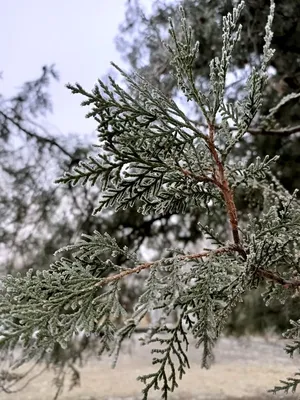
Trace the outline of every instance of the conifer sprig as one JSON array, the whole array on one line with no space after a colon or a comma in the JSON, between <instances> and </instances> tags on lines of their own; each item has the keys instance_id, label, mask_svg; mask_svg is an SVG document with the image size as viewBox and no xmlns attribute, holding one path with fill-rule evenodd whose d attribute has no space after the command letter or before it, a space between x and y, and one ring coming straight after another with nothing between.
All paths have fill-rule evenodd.
<instances>
[{"instance_id":1,"label":"conifer sprig","mask_svg":"<svg viewBox=\"0 0 300 400\"><path fill-rule=\"evenodd\" d=\"M62 348L82 329L88 335L99 335L102 344L101 353L108 352L116 362L123 340L131 336L146 312L160 308L162 316L156 325L151 327L144 341L159 346L151 351L156 355L152 362L158 370L139 378L145 385L143 393L146 400L151 389L161 390L164 400L178 386L178 382L189 366L187 354L189 333L203 349L202 367L208 367L213 356L213 348L227 317L246 291L255 288L259 280L264 279L270 283L264 296L266 302L276 298L283 300L299 288L300 282L295 275L299 263L300 227L300 209L296 194L291 195L282 188L270 172L270 162L276 162L276 158L260 160L249 166L230 162L229 155L234 147L246 132L261 104L262 95L267 76L267 67L273 52L270 47L272 36L271 26L274 13L274 1L271 0L270 14L267 21L261 64L251 72L245 89L247 93L243 101L233 104L227 103L224 94L225 82L233 49L238 43L241 27L237 25L244 1L223 19L223 43L221 55L213 60L210 66L210 91L204 94L197 88L192 69L193 63L199 55L199 44L193 42L193 35L181 7L181 33L177 32L171 20L169 32L174 45L166 45L174 65L178 85L188 100L199 107L206 121L202 127L191 121L175 102L167 97L137 73L130 75L114 65L127 82L128 90L124 89L111 77L109 86L100 80L90 93L77 84L67 86L74 93L85 97L83 105L90 108L88 115L98 121L99 151L97 156L90 157L58 180L61 184L98 184L101 195L96 212L108 207L120 210L138 203L142 213L169 213L184 212L195 207L209 212L222 209L227 218L228 241L224 243L210 227L199 225L213 239L215 246L208 250L192 253L172 249L172 255L149 262L142 262L137 254L119 246L115 239L106 234L83 235L81 241L60 250L71 252L70 258L63 257L47 270L35 274L31 271L25 276L9 276L4 279L4 290L0 297L0 310L2 317L0 332L2 349L11 349L21 342L26 352L25 361L51 350L58 343ZM128 319L119 295L121 280L142 272L148 272L143 293L136 302L133 314ZM235 201L235 188L254 188L260 191L262 208L259 218L250 216L242 223ZM288 335L296 341L287 350L291 355L299 346L300 325L297 321ZM167 325L166 318L172 310L179 310L178 323L172 327ZM292 378L273 391L295 389L299 379ZM280 266L284 263L290 266L290 271L282 273ZM120 255L127 265L116 262Z\"/></svg>"}]
</instances>

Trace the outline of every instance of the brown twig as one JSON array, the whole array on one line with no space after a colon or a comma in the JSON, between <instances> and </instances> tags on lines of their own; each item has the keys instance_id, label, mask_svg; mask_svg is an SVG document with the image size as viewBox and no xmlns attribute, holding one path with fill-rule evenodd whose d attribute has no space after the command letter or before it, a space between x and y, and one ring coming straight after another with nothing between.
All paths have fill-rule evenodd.
<instances>
[{"instance_id":1,"label":"brown twig","mask_svg":"<svg viewBox=\"0 0 300 400\"><path fill-rule=\"evenodd\" d=\"M187 170L181 169L181 170L184 175L192 178L199 182L207 182L211 183L216 184L215 178L214 180L213 178L203 175L196 175L192 173L193 172Z\"/></svg>"},{"instance_id":2,"label":"brown twig","mask_svg":"<svg viewBox=\"0 0 300 400\"><path fill-rule=\"evenodd\" d=\"M235 246L235 250L239 252L246 261L247 255L244 249L242 248L239 235L238 225L237 210L235 205L233 193L229 185L222 162L219 157L214 141L215 130L216 128L213 124L208 124L209 132L206 140L211 154L215 162L216 167L212 178L205 176L201 176L197 177L187 170L183 170L183 172L186 176L190 176L199 181L214 183L221 190L226 206L226 208L230 223ZM300 280L287 280L283 278L275 272L258 268L255 273L259 276L272 281L289 289L295 289L299 290L300 286ZM255 135L261 134L286 136L300 131L300 125L290 128L275 130L248 129L248 133Z\"/></svg>"},{"instance_id":3,"label":"brown twig","mask_svg":"<svg viewBox=\"0 0 300 400\"><path fill-rule=\"evenodd\" d=\"M256 136L259 135L274 136L287 137L293 134L298 133L300 132L300 125L295 125L297 126L289 127L268 129L266 129L262 127L254 128L248 128L247 131L249 133ZM206 125L201 123L198 122L200 121L193 121L194 125L206 127ZM229 127L230 131L237 131L238 129L239 128L233 127ZM221 126L216 125L215 128L217 129L221 128Z\"/></svg>"},{"instance_id":4,"label":"brown twig","mask_svg":"<svg viewBox=\"0 0 300 400\"><path fill-rule=\"evenodd\" d=\"M101 280L94 285L100 287L101 287L107 284L121 279L129 275L137 274L143 270L148 269L156 265L160 264L163 260L156 260L157 261L143 263L133 268L129 268L117 274L109 276ZM183 260L191 260L195 259L204 258L214 254L222 254L237 251L239 252L239 249L235 246L230 246L226 247L222 247L215 250L201 252L196 254L186 255L179 256L178 259Z\"/></svg>"},{"instance_id":5,"label":"brown twig","mask_svg":"<svg viewBox=\"0 0 300 400\"><path fill-rule=\"evenodd\" d=\"M216 169L214 173L214 179L216 184L220 189L222 193L226 206L226 208L230 223L234 242L237 247L240 248L240 252L245 259L247 254L242 249L240 245L240 240L238 226L237 210L234 201L233 193L229 185L225 172L224 167L220 159L214 143L215 126L210 124L209 125L209 130L208 143L209 149L214 160L216 165Z\"/></svg>"},{"instance_id":6,"label":"brown twig","mask_svg":"<svg viewBox=\"0 0 300 400\"><path fill-rule=\"evenodd\" d=\"M242 248L240 239L239 234L238 223L237 210L235 205L233 193L230 187L226 176L224 167L222 161L221 161L216 148L214 140L216 126L209 124L209 133L206 139L207 144L209 148L211 154L216 166L211 177L203 175L198 176L194 174L190 171L181 169L185 176L191 177L199 182L208 182L212 183L217 186L220 190L223 196L226 205L226 209L229 219L234 243L237 249L244 259L247 258L245 250Z\"/></svg>"},{"instance_id":7,"label":"brown twig","mask_svg":"<svg viewBox=\"0 0 300 400\"><path fill-rule=\"evenodd\" d=\"M281 285L288 289L296 289L300 287L300 280L297 279L293 280L287 280L283 278L275 272L269 270L265 270L261 268L258 268L256 272L258 276L262 277L269 280Z\"/></svg>"},{"instance_id":8,"label":"brown twig","mask_svg":"<svg viewBox=\"0 0 300 400\"><path fill-rule=\"evenodd\" d=\"M287 137L293 134L300 132L300 125L299 125L292 127L288 128L270 129L271 130L261 129L252 129L248 129L248 132L253 135L257 136L258 135L279 136L283 137Z\"/></svg>"}]
</instances>

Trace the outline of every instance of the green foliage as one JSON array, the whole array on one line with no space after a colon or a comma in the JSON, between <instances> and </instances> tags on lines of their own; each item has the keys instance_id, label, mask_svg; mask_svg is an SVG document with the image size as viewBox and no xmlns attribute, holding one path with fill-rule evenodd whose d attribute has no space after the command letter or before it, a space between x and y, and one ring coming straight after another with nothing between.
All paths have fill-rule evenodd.
<instances>
[{"instance_id":1,"label":"green foliage","mask_svg":"<svg viewBox=\"0 0 300 400\"><path fill-rule=\"evenodd\" d=\"M290 393L295 393L298 385L300 384L300 379L296 377L300 375L300 373L297 373L296 372L295 377L289 378L286 380L282 380L280 381L282 385L275 386L273 390L272 390L269 392L275 394L279 392L283 392L286 394L288 394L290 390L292 392Z\"/></svg>"},{"instance_id":2,"label":"green foliage","mask_svg":"<svg viewBox=\"0 0 300 400\"><path fill-rule=\"evenodd\" d=\"M180 316L178 325L172 329L165 326L157 330L157 334L163 335L161 336L152 337L147 344L159 344L159 348L152 349L151 353L157 355L152 362L153 365L160 365L157 371L143 376L139 376L138 379L145 384L145 388L143 390L143 399L147 400L149 391L152 389L162 391L162 399L168 399L168 392L173 392L176 387L178 387L178 379L182 378L186 368L189 368L189 362L186 354L189 344L186 331L182 325L182 317Z\"/></svg>"},{"instance_id":3,"label":"green foliage","mask_svg":"<svg viewBox=\"0 0 300 400\"><path fill-rule=\"evenodd\" d=\"M23 362L39 357L59 344L63 349L81 329L88 335L99 335L102 343L101 353L108 352L116 363L123 339L130 337L147 311L160 309L163 317L146 333L145 344L155 344L153 364L158 370L139 378L145 385L143 393L146 400L150 389L161 390L163 400L178 386L178 382L189 366L187 354L189 344L188 333L196 339L196 346L203 348L202 367L209 367L213 354L213 349L227 319L248 290L255 289L262 278L270 281L264 301L278 298L283 301L288 293L294 293L300 285L295 276L299 259L297 250L300 243L300 211L296 193L290 195L278 182L270 170L270 164L277 158L258 160L253 164L233 164L229 156L246 132L262 103L262 95L267 79L267 67L274 50L270 48L272 36L271 26L274 14L274 4L271 0L270 14L266 25L263 50L260 65L251 72L244 90L248 93L242 101L233 104L225 102L225 82L235 45L240 41L241 28L237 23L244 6L243 2L223 19L223 42L220 57L215 57L210 65L210 89L205 93L200 91L193 76L193 64L198 56L198 45L193 43L192 32L181 8L181 33L177 33L171 20L169 32L174 45L166 45L171 57L178 85L188 100L201 110L205 120L204 126L199 126L186 115L175 102L137 73L131 76L114 65L126 81L131 91L122 89L114 79L110 77L110 86L99 80L92 92L85 91L79 84L67 86L74 93L84 96L83 105L90 108L88 115L99 123L99 152L65 174L58 182L69 184L97 184L101 192L101 198L94 214L110 207L125 211L136 204L143 214L185 212L195 207L208 213L223 211L228 220L225 240L210 228L200 223L199 227L211 237L215 245L208 250L192 254L182 249L169 249L166 256L151 262L142 261L140 255L123 246L108 234L95 231L93 235L83 235L82 240L61 250L69 252L70 257L63 257L41 272L29 271L26 276L9 276L4 279L4 287L0 299L0 309L2 317L1 346L3 350L11 350L20 342L24 349ZM128 319L120 293L122 279L148 270L144 291L136 302L133 313ZM262 195L262 209L258 216L250 215L240 223L233 190L239 186L247 192L255 188ZM179 310L178 324L170 328L165 318L174 310ZM293 338L297 337L300 325L294 322L294 327L288 334ZM289 270L281 270L281 265L289 265ZM120 328L117 321L124 321Z\"/></svg>"}]
</instances>

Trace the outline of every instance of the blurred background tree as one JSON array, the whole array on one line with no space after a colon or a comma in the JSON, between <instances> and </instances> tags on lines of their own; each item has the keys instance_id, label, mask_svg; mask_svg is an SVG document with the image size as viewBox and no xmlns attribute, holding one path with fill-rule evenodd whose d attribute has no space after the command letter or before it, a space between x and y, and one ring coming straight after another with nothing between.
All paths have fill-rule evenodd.
<instances>
[{"instance_id":1,"label":"blurred background tree","mask_svg":"<svg viewBox=\"0 0 300 400\"><path fill-rule=\"evenodd\" d=\"M50 132L39 123L39 116L45 116L52 111L51 99L48 90L51 80L59 78L54 66L44 66L40 77L33 81L25 82L16 95L10 98L0 97L0 129L1 153L0 157L1 179L0 183L1 187L0 206L2 217L0 223L1 263L1 273L25 272L29 268L40 269L44 268L52 261L54 252L57 247L75 238L87 218L91 218L87 210L93 197L92 193L83 198L77 199L74 188L59 187L53 184L54 179L63 169L67 168L87 152L91 147L86 144L82 144L75 135L60 137Z\"/></svg>"}]
</instances>

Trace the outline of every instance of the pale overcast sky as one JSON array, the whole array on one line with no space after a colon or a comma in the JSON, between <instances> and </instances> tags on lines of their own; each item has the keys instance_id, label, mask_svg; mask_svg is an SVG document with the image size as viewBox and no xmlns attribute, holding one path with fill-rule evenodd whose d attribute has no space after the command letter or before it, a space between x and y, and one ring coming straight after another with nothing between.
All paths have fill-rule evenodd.
<instances>
[{"instance_id":1,"label":"pale overcast sky","mask_svg":"<svg viewBox=\"0 0 300 400\"><path fill-rule=\"evenodd\" d=\"M72 95L64 86L67 82L73 83L77 81L85 88L90 89L98 77L103 77L110 68L110 61L114 61L120 65L124 65L115 47L114 38L118 32L118 25L123 22L126 0L5 0L1 2L0 27L1 32L0 39L1 56L0 69L3 73L0 82L0 93L7 95L14 94L14 89L27 80L34 79L40 75L42 65L54 63L60 75L60 82L52 84L51 88L54 110L54 114L47 119L63 133L75 132L82 133L91 133L95 127L94 121L85 119L85 111L79 104L81 100L79 96Z\"/></svg>"}]
</instances>

